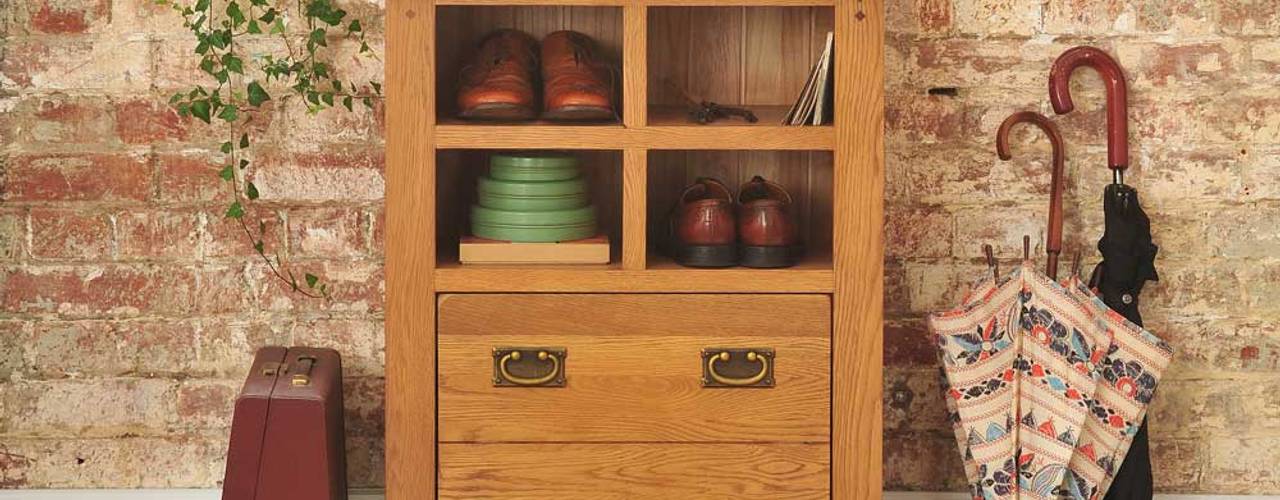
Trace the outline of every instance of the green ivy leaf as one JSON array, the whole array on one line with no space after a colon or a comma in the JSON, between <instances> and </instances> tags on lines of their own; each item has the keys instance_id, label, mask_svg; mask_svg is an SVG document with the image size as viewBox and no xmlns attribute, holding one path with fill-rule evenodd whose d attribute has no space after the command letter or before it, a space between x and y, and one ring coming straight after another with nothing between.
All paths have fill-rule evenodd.
<instances>
[{"instance_id":1,"label":"green ivy leaf","mask_svg":"<svg viewBox=\"0 0 1280 500\"><path fill-rule=\"evenodd\" d=\"M252 34L262 34L263 32L259 23L257 20L251 20L248 24L247 29L247 33Z\"/></svg>"},{"instance_id":2,"label":"green ivy leaf","mask_svg":"<svg viewBox=\"0 0 1280 500\"><path fill-rule=\"evenodd\" d=\"M244 24L246 20L246 18L237 1L233 0L227 4L226 12L231 20L234 27L238 27Z\"/></svg>"},{"instance_id":3,"label":"green ivy leaf","mask_svg":"<svg viewBox=\"0 0 1280 500\"><path fill-rule=\"evenodd\" d=\"M265 246L263 241L259 240L254 243L254 248L259 254L263 254L265 250Z\"/></svg>"},{"instance_id":4,"label":"green ivy leaf","mask_svg":"<svg viewBox=\"0 0 1280 500\"><path fill-rule=\"evenodd\" d=\"M238 107L233 104L228 104L223 107L218 115L219 118L227 122L232 122L238 119Z\"/></svg>"},{"instance_id":5,"label":"green ivy leaf","mask_svg":"<svg viewBox=\"0 0 1280 500\"><path fill-rule=\"evenodd\" d=\"M254 107L258 107L266 101L270 100L270 96L261 85L256 81L249 83L247 88L249 104Z\"/></svg>"},{"instance_id":6,"label":"green ivy leaf","mask_svg":"<svg viewBox=\"0 0 1280 500\"><path fill-rule=\"evenodd\" d=\"M226 165L219 173L219 177L226 181L231 181L234 177L234 171L231 165Z\"/></svg>"},{"instance_id":7,"label":"green ivy leaf","mask_svg":"<svg viewBox=\"0 0 1280 500\"><path fill-rule=\"evenodd\" d=\"M222 58L222 64L228 71L240 74L244 74L243 61L242 59L230 53L226 53Z\"/></svg>"},{"instance_id":8,"label":"green ivy leaf","mask_svg":"<svg viewBox=\"0 0 1280 500\"><path fill-rule=\"evenodd\" d=\"M190 107L190 111L192 115L206 123L211 123L210 108L210 102L206 99L193 100Z\"/></svg>"},{"instance_id":9,"label":"green ivy leaf","mask_svg":"<svg viewBox=\"0 0 1280 500\"><path fill-rule=\"evenodd\" d=\"M348 31L353 33L357 33L362 31L362 25L358 19L352 21L348 27Z\"/></svg>"},{"instance_id":10,"label":"green ivy leaf","mask_svg":"<svg viewBox=\"0 0 1280 500\"><path fill-rule=\"evenodd\" d=\"M330 92L325 93L321 94L321 99L324 103L330 107L334 105L334 94Z\"/></svg>"},{"instance_id":11,"label":"green ivy leaf","mask_svg":"<svg viewBox=\"0 0 1280 500\"><path fill-rule=\"evenodd\" d=\"M276 18L274 22L270 31L270 34L285 34L286 28L282 18Z\"/></svg>"},{"instance_id":12,"label":"green ivy leaf","mask_svg":"<svg viewBox=\"0 0 1280 500\"><path fill-rule=\"evenodd\" d=\"M270 8L259 17L259 20L265 23L269 24L273 23L276 19L278 15L278 11L274 8Z\"/></svg>"},{"instance_id":13,"label":"green ivy leaf","mask_svg":"<svg viewBox=\"0 0 1280 500\"><path fill-rule=\"evenodd\" d=\"M349 111L354 111L353 106L353 96L346 96L342 101L345 108Z\"/></svg>"},{"instance_id":14,"label":"green ivy leaf","mask_svg":"<svg viewBox=\"0 0 1280 500\"><path fill-rule=\"evenodd\" d=\"M203 11L208 9L211 4L211 0L199 0L194 7L194 11Z\"/></svg>"},{"instance_id":15,"label":"green ivy leaf","mask_svg":"<svg viewBox=\"0 0 1280 500\"><path fill-rule=\"evenodd\" d=\"M320 279L316 276L309 273L305 273L305 280L309 288L314 288Z\"/></svg>"},{"instance_id":16,"label":"green ivy leaf","mask_svg":"<svg viewBox=\"0 0 1280 500\"><path fill-rule=\"evenodd\" d=\"M378 82L374 81L371 81L370 84L371 86L379 96L382 92L382 84Z\"/></svg>"},{"instance_id":17,"label":"green ivy leaf","mask_svg":"<svg viewBox=\"0 0 1280 500\"><path fill-rule=\"evenodd\" d=\"M310 33L309 38L309 44L316 46L323 47L327 46L326 34L325 30L321 28L317 28Z\"/></svg>"},{"instance_id":18,"label":"green ivy leaf","mask_svg":"<svg viewBox=\"0 0 1280 500\"><path fill-rule=\"evenodd\" d=\"M229 206L225 216L226 218L241 219L244 215L244 211L243 207L239 201L235 201Z\"/></svg>"},{"instance_id":19,"label":"green ivy leaf","mask_svg":"<svg viewBox=\"0 0 1280 500\"><path fill-rule=\"evenodd\" d=\"M250 142L248 134L244 133L241 137L239 145L240 148L247 148L250 146Z\"/></svg>"},{"instance_id":20,"label":"green ivy leaf","mask_svg":"<svg viewBox=\"0 0 1280 500\"><path fill-rule=\"evenodd\" d=\"M229 141L221 144L220 151L224 154L230 154L233 150L233 144Z\"/></svg>"},{"instance_id":21,"label":"green ivy leaf","mask_svg":"<svg viewBox=\"0 0 1280 500\"><path fill-rule=\"evenodd\" d=\"M255 184L251 182L247 182L245 191L246 197L250 200L256 200L260 198L260 194Z\"/></svg>"},{"instance_id":22,"label":"green ivy leaf","mask_svg":"<svg viewBox=\"0 0 1280 500\"><path fill-rule=\"evenodd\" d=\"M242 170L246 169L249 165L250 161L246 159L243 159L239 160L239 168Z\"/></svg>"}]
</instances>

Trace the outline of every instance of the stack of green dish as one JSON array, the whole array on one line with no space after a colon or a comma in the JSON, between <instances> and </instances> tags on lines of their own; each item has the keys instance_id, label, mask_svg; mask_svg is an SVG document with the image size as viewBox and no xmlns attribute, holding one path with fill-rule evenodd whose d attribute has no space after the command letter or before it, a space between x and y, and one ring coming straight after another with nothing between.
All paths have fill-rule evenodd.
<instances>
[{"instance_id":1,"label":"stack of green dish","mask_svg":"<svg viewBox=\"0 0 1280 500\"><path fill-rule=\"evenodd\" d=\"M478 204L471 208L472 235L483 238L517 242L556 242L588 238L596 235L597 225L594 208L590 203L587 182L581 175L576 158L563 156L511 155L496 155L491 158L489 175L478 179Z\"/></svg>"}]
</instances>

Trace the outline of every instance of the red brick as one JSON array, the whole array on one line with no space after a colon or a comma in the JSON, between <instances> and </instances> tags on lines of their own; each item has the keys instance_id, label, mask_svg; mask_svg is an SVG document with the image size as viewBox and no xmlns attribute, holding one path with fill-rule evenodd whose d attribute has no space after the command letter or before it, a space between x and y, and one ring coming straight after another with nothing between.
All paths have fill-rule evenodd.
<instances>
[{"instance_id":1,"label":"red brick","mask_svg":"<svg viewBox=\"0 0 1280 500\"><path fill-rule=\"evenodd\" d=\"M221 207L216 211L205 212L204 242L205 256L212 259L231 257L259 257L254 247L255 241L263 241L264 251L268 256L284 256L286 236L281 217L267 207L251 204L247 210L243 220L249 228L248 236L239 221L225 217L225 210ZM265 223L265 232L260 233L261 223Z\"/></svg>"},{"instance_id":2,"label":"red brick","mask_svg":"<svg viewBox=\"0 0 1280 500\"><path fill-rule=\"evenodd\" d=\"M146 158L142 155L95 153L67 153L63 154L18 154L5 175L5 189L2 200L7 202L36 201L142 201L151 198L151 172Z\"/></svg>"},{"instance_id":3,"label":"red brick","mask_svg":"<svg viewBox=\"0 0 1280 500\"><path fill-rule=\"evenodd\" d=\"M364 146L354 147L326 146L323 153L303 153L273 150L259 151L256 160L256 170L252 177L261 192L264 200L277 201L377 201L383 198L385 190L385 181L383 170L385 158L382 150Z\"/></svg>"},{"instance_id":4,"label":"red brick","mask_svg":"<svg viewBox=\"0 0 1280 500\"><path fill-rule=\"evenodd\" d=\"M0 61L0 76L10 79L19 88L37 88L43 91L67 90L84 91L122 91L141 92L149 89L151 81L150 41L141 38L105 41L90 37L36 37L7 40L6 57Z\"/></svg>"},{"instance_id":5,"label":"red brick","mask_svg":"<svg viewBox=\"0 0 1280 500\"><path fill-rule=\"evenodd\" d=\"M113 143L114 117L110 110L110 104L102 97L85 97L62 94L54 94L47 96L29 96L21 98L12 113L14 119L26 126L15 127L16 141L38 145L97 144Z\"/></svg>"},{"instance_id":6,"label":"red brick","mask_svg":"<svg viewBox=\"0 0 1280 500\"><path fill-rule=\"evenodd\" d=\"M98 20L104 20L110 15L110 0L34 0L35 5L27 7L34 10L29 20L30 28L33 32L48 34L74 34L86 32L91 24Z\"/></svg>"},{"instance_id":7,"label":"red brick","mask_svg":"<svg viewBox=\"0 0 1280 500\"><path fill-rule=\"evenodd\" d=\"M131 211L118 214L116 220L118 235L118 257L123 259L138 258L179 259L191 259L197 256L200 236L200 213L192 211Z\"/></svg>"},{"instance_id":8,"label":"red brick","mask_svg":"<svg viewBox=\"0 0 1280 500\"><path fill-rule=\"evenodd\" d=\"M149 313L181 313L190 310L194 278L191 271L179 267L109 265L105 266L49 267L29 266L5 269L0 277L0 306L12 314L57 314L67 317L132 316Z\"/></svg>"},{"instance_id":9,"label":"red brick","mask_svg":"<svg viewBox=\"0 0 1280 500\"><path fill-rule=\"evenodd\" d=\"M286 318L269 321L256 319L250 320L230 320L222 318L212 318L198 322L198 332L192 336L197 345L193 356L189 356L187 368L192 375L217 377L243 380L252 361L255 352L263 346L276 345L292 345L291 337L292 321Z\"/></svg>"},{"instance_id":10,"label":"red brick","mask_svg":"<svg viewBox=\"0 0 1280 500\"><path fill-rule=\"evenodd\" d=\"M215 380L189 380L182 383L177 389L177 414L180 427L194 430L217 429L229 429L234 409L234 404L240 388L242 381Z\"/></svg>"},{"instance_id":11,"label":"red brick","mask_svg":"<svg viewBox=\"0 0 1280 500\"><path fill-rule=\"evenodd\" d=\"M1280 10L1272 0L1234 0L1219 3L1221 29L1224 33L1236 35L1252 35L1273 36L1280 31Z\"/></svg>"},{"instance_id":12,"label":"red brick","mask_svg":"<svg viewBox=\"0 0 1280 500\"><path fill-rule=\"evenodd\" d=\"M24 248L27 236L27 215L25 210L11 210L0 210L0 262L6 262L20 260L24 255Z\"/></svg>"},{"instance_id":13,"label":"red brick","mask_svg":"<svg viewBox=\"0 0 1280 500\"><path fill-rule=\"evenodd\" d=\"M33 327L32 323L13 320L0 320L0 381L8 381L14 373L22 373L27 371L27 352L30 346ZM0 444L0 464L3 464L3 446ZM4 419L0 416L0 428L3 428ZM0 483L3 483L3 473L0 473Z\"/></svg>"},{"instance_id":14,"label":"red brick","mask_svg":"<svg viewBox=\"0 0 1280 500\"><path fill-rule=\"evenodd\" d=\"M155 158L158 174L158 190L159 200L165 202L193 202L198 203L214 201L228 201L232 198L229 185L218 176L224 165L218 153L158 153Z\"/></svg>"},{"instance_id":15,"label":"red brick","mask_svg":"<svg viewBox=\"0 0 1280 500\"><path fill-rule=\"evenodd\" d=\"M384 372L384 362L385 340L382 322L368 319L319 319L295 324L293 332L293 340L295 344L316 347L328 347L340 350L343 356L344 376L382 376Z\"/></svg>"},{"instance_id":16,"label":"red brick","mask_svg":"<svg viewBox=\"0 0 1280 500\"><path fill-rule=\"evenodd\" d=\"M38 259L73 260L85 261L100 260L111 257L112 223L105 213L55 209L35 208L30 213L32 256Z\"/></svg>"},{"instance_id":17,"label":"red brick","mask_svg":"<svg viewBox=\"0 0 1280 500\"><path fill-rule=\"evenodd\" d=\"M937 365L938 359L938 352L933 337L929 332L925 320L912 318L911 319L889 320L885 322L884 331L884 365L900 368L931 366Z\"/></svg>"},{"instance_id":18,"label":"red brick","mask_svg":"<svg viewBox=\"0 0 1280 500\"><path fill-rule=\"evenodd\" d=\"M248 284L244 265L210 265L201 267L195 270L196 282L194 293L194 307L197 311L210 314L233 313L249 310L253 307L253 295Z\"/></svg>"},{"instance_id":19,"label":"red brick","mask_svg":"<svg viewBox=\"0 0 1280 500\"><path fill-rule=\"evenodd\" d=\"M320 208L318 209L293 209L288 212L289 238L290 255L296 258L313 257L333 258L354 257L363 255L367 249L366 236L361 211L338 208Z\"/></svg>"},{"instance_id":20,"label":"red brick","mask_svg":"<svg viewBox=\"0 0 1280 500\"><path fill-rule=\"evenodd\" d=\"M59 378L71 376L117 376L130 372L130 367L121 351L112 321L41 321L36 325L31 346L34 373L45 378Z\"/></svg>"},{"instance_id":21,"label":"red brick","mask_svg":"<svg viewBox=\"0 0 1280 500\"><path fill-rule=\"evenodd\" d=\"M886 208L885 237L885 258L940 258L952 255L952 244L955 231L952 215L941 206L915 206L910 208L895 206Z\"/></svg>"},{"instance_id":22,"label":"red brick","mask_svg":"<svg viewBox=\"0 0 1280 500\"><path fill-rule=\"evenodd\" d=\"M116 133L122 141L128 144L148 144L160 141L185 139L187 135L187 120L180 117L175 110L163 103L142 99L121 103L116 106Z\"/></svg>"}]
</instances>

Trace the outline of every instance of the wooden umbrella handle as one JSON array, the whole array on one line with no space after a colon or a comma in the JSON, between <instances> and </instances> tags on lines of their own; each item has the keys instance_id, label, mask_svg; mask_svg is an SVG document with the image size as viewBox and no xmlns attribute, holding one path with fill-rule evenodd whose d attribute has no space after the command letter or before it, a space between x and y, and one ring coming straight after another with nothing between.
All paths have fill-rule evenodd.
<instances>
[{"instance_id":1,"label":"wooden umbrella handle","mask_svg":"<svg viewBox=\"0 0 1280 500\"><path fill-rule=\"evenodd\" d=\"M1109 167L1113 170L1122 171L1129 167L1128 148L1127 85L1123 71L1117 62L1105 52L1094 47L1082 46L1066 50L1054 63L1051 70L1049 82L1049 93L1053 109L1058 114L1067 114L1074 110L1074 105L1070 91L1070 82L1073 72L1082 65L1094 68L1101 76L1107 89L1107 130Z\"/></svg>"},{"instance_id":2,"label":"wooden umbrella handle","mask_svg":"<svg viewBox=\"0 0 1280 500\"><path fill-rule=\"evenodd\" d=\"M1000 159L1007 161L1012 158L1008 137L1012 128L1019 123L1030 123L1036 125L1049 137L1052 147L1053 163L1049 217L1046 250L1048 257L1046 273L1053 279L1057 279L1058 258L1061 252L1062 244L1064 178L1065 154L1064 144L1061 134L1055 124L1043 115L1029 110L1015 113L1004 120L997 133L997 152Z\"/></svg>"}]
</instances>

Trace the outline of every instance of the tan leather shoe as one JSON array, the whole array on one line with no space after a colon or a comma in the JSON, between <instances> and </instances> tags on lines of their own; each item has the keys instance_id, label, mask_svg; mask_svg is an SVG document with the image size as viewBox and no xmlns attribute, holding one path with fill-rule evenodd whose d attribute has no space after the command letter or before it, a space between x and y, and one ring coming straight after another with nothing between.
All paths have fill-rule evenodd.
<instances>
[{"instance_id":1,"label":"tan leather shoe","mask_svg":"<svg viewBox=\"0 0 1280 500\"><path fill-rule=\"evenodd\" d=\"M752 180L742 185L738 196L737 225L741 246L740 262L744 267L763 268L789 267L794 265L804 253L799 240L799 222L793 210L793 201L791 196L782 186L766 180L760 176L755 176Z\"/></svg>"},{"instance_id":2,"label":"tan leather shoe","mask_svg":"<svg viewBox=\"0 0 1280 500\"><path fill-rule=\"evenodd\" d=\"M461 71L460 86L457 98L459 117L466 119L493 120L528 120L536 117L535 103L536 99L537 42L530 36L517 30L498 30L486 36L475 56Z\"/></svg>"},{"instance_id":3,"label":"tan leather shoe","mask_svg":"<svg viewBox=\"0 0 1280 500\"><path fill-rule=\"evenodd\" d=\"M732 197L727 187L717 179L702 178L685 188L671 212L669 245L672 257L680 264L693 267L725 267L737 264L737 240Z\"/></svg>"},{"instance_id":4,"label":"tan leather shoe","mask_svg":"<svg viewBox=\"0 0 1280 500\"><path fill-rule=\"evenodd\" d=\"M548 35L543 39L541 47L541 65L543 84L543 118L552 120L595 121L615 120L616 116L613 105L614 80L612 71L604 64L595 59L593 41L584 34L571 31L558 31Z\"/></svg>"}]
</instances>

